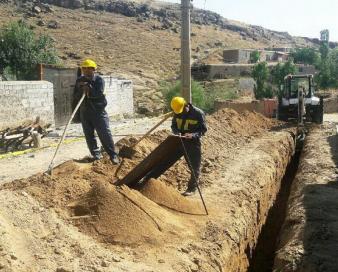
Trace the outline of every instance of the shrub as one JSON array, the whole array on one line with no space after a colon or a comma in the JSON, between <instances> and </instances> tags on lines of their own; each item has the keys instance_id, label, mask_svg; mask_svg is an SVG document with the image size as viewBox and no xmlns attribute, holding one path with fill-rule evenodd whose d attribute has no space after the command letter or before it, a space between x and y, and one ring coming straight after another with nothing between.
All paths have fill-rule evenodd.
<instances>
[{"instance_id":1,"label":"shrub","mask_svg":"<svg viewBox=\"0 0 338 272\"><path fill-rule=\"evenodd\" d=\"M206 89L199 83L195 81L192 81L192 89L191 87L192 95L192 102L194 105L208 113L212 112L214 109L214 102L218 99L233 99L237 98L237 94L232 90L221 88L214 87ZM173 97L177 96L181 96L181 82L179 81L173 84L162 83L161 90L164 96L168 110L170 110L170 103Z\"/></svg>"},{"instance_id":2,"label":"shrub","mask_svg":"<svg viewBox=\"0 0 338 272\"><path fill-rule=\"evenodd\" d=\"M34 33L25 22L20 21L18 22L13 22L3 27L0 31L0 73L7 77L9 71L18 80L27 80L34 79L34 70L38 63L52 64L56 64L58 60L56 52L54 48L53 41L48 35L42 35L36 38Z\"/></svg>"},{"instance_id":3,"label":"shrub","mask_svg":"<svg viewBox=\"0 0 338 272\"><path fill-rule=\"evenodd\" d=\"M260 59L260 52L256 50L250 53L250 63L257 63Z\"/></svg>"}]
</instances>

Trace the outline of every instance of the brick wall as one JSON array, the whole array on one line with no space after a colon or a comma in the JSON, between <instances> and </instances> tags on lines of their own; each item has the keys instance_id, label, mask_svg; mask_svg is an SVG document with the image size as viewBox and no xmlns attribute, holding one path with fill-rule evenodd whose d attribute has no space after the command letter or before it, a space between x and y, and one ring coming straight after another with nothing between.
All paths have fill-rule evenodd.
<instances>
[{"instance_id":1,"label":"brick wall","mask_svg":"<svg viewBox=\"0 0 338 272\"><path fill-rule=\"evenodd\" d=\"M26 120L34 120L38 115L42 121L49 123L54 123L53 90L53 85L46 81L2 81L0 84L0 130L10 126L17 126Z\"/></svg>"}]
</instances>

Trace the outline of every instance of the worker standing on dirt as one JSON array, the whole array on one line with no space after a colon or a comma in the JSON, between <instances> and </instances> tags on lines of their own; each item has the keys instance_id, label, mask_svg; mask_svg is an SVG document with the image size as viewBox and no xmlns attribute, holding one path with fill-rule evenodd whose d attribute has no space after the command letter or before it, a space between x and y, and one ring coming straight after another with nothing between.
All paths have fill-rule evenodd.
<instances>
[{"instance_id":1,"label":"worker standing on dirt","mask_svg":"<svg viewBox=\"0 0 338 272\"><path fill-rule=\"evenodd\" d=\"M204 112L190 103L187 103L183 97L174 97L171 101L171 107L175 114L174 114L171 127L173 134L179 136L182 144L177 147L176 152L173 153L171 157L167 158L154 169L146 175L146 179L153 178L157 178L183 156L184 156L188 164L191 174L187 189L182 195L187 196L193 195L196 192L200 174L201 156L201 138L207 131Z\"/></svg>"},{"instance_id":2,"label":"worker standing on dirt","mask_svg":"<svg viewBox=\"0 0 338 272\"><path fill-rule=\"evenodd\" d=\"M109 126L109 118L105 109L107 102L104 92L104 82L103 78L95 73L97 65L93 60L87 59L81 64L82 75L77 80L75 86L73 100L73 104L75 106L85 92L86 96L79 110L79 116L89 151L93 157L93 160L98 160L102 158L102 156L93 131L96 131L104 149L110 157L111 162L114 164L118 164L119 160L116 153L112 136Z\"/></svg>"}]
</instances>

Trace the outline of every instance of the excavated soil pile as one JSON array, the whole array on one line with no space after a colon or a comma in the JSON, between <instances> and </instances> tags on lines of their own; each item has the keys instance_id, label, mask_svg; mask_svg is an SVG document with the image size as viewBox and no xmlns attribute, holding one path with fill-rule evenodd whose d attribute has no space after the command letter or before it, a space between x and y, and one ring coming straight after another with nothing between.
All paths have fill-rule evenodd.
<instances>
[{"instance_id":1,"label":"excavated soil pile","mask_svg":"<svg viewBox=\"0 0 338 272\"><path fill-rule=\"evenodd\" d=\"M149 203L142 198L142 195L138 195L127 188L117 188L108 183L98 182L93 187L88 193L76 203L72 203L72 208L75 214L80 216L84 216L84 220L79 220L76 224L79 228L92 235L108 243L131 244L138 244L144 242L148 242L155 243L156 239L161 236L161 228L151 214L146 213L149 208ZM89 219L86 219L86 214Z\"/></svg>"},{"instance_id":2,"label":"excavated soil pile","mask_svg":"<svg viewBox=\"0 0 338 272\"><path fill-rule=\"evenodd\" d=\"M140 191L144 195L151 200L160 205L169 209L180 212L195 215L204 215L205 213L199 201L184 197L174 188L171 186L169 186L162 182L155 179L150 179L144 186Z\"/></svg>"},{"instance_id":3,"label":"excavated soil pile","mask_svg":"<svg viewBox=\"0 0 338 272\"><path fill-rule=\"evenodd\" d=\"M155 203L181 213L200 214L205 213L200 203L182 198L176 190L160 182L152 181L141 190L144 195L126 188L117 189L111 184L116 180L115 176L116 166L112 165L106 157L98 162L89 163L70 161L63 164L54 169L52 177L41 174L36 175L30 178L16 181L2 186L2 188L23 190L31 195L46 207L55 209L62 218L79 217L71 221L84 232L92 235L99 240L111 243L118 243L137 244L146 242L151 243L157 243L162 240L162 233L168 225L170 230L174 228L170 222L176 222L168 211L167 217L163 215L166 211ZM230 109L224 109L207 118L209 130L204 138L203 143L202 181L205 185L213 181L214 177L213 172L223 160L236 149L268 129L278 124L258 114L249 112L242 114ZM135 148L136 152L133 159L126 159L118 176L122 175L128 172L146 156L168 135L169 131L161 131L145 139ZM159 180L180 189L184 189L190 175L185 162L181 160L163 175ZM136 141L135 137L120 141L119 145L125 144L129 145Z\"/></svg>"},{"instance_id":4,"label":"excavated soil pile","mask_svg":"<svg viewBox=\"0 0 338 272\"><path fill-rule=\"evenodd\" d=\"M72 161L68 161L53 169L52 176L46 175L41 173L33 176L31 178L18 180L2 185L0 189L20 189L24 190L43 203L47 207L57 208L66 206L71 201L88 192L96 178L101 178L100 176L91 170L92 168L90 164L86 163L80 163Z\"/></svg>"},{"instance_id":5,"label":"excavated soil pile","mask_svg":"<svg viewBox=\"0 0 338 272\"><path fill-rule=\"evenodd\" d=\"M228 155L240 147L245 143L247 143L268 129L279 125L280 123L274 120L266 118L260 114L252 112L245 112L241 114L231 109L222 109L212 115L207 117L207 121L208 131L204 137L202 143L203 156L201 171L201 183L206 185L212 182L208 174L215 170L220 162L229 157ZM118 172L118 177L122 178L126 174L153 150L163 139L169 135L169 131L160 131L143 140L134 148L135 153L132 159L125 159L125 167ZM160 180L181 190L185 189L187 181L189 180L190 174L184 159L180 159L176 164L160 177ZM135 138L123 139L119 144L125 144L129 146L137 140Z\"/></svg>"}]
</instances>

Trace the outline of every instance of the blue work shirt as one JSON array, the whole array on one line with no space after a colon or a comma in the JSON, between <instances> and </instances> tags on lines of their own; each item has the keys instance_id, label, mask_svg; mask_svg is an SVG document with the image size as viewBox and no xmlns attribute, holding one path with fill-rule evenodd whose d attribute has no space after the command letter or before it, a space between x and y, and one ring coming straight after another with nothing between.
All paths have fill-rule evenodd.
<instances>
[{"instance_id":1,"label":"blue work shirt","mask_svg":"<svg viewBox=\"0 0 338 272\"><path fill-rule=\"evenodd\" d=\"M98 75L93 75L95 76L91 79L86 78L88 77L80 76L77 80L75 85L74 94L74 99L75 101L79 101L83 93L83 85L87 85L89 88L89 92L87 96L85 98L83 103L81 107L84 107L93 110L100 111L104 110L107 104L107 102L106 98L104 94L105 83L102 77Z\"/></svg>"}]
</instances>

